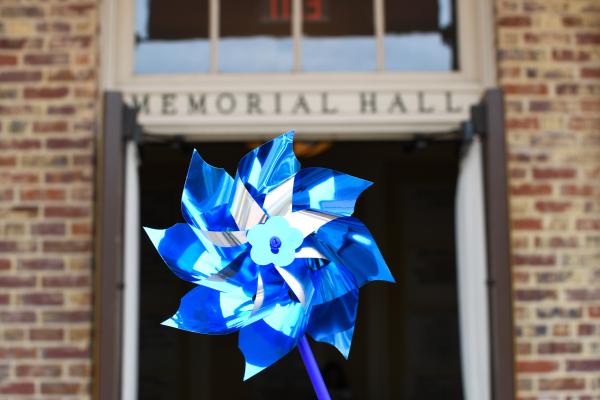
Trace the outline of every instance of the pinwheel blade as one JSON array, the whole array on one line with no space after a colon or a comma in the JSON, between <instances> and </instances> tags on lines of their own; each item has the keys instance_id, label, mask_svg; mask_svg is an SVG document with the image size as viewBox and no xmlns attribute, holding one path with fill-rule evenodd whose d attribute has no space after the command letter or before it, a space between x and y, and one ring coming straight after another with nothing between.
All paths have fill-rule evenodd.
<instances>
[{"instance_id":1,"label":"pinwheel blade","mask_svg":"<svg viewBox=\"0 0 600 400\"><path fill-rule=\"evenodd\" d=\"M300 168L300 164L297 159L293 151L293 143L294 131L289 131L262 145L252 150L241 159L238 165L236 180L243 182L254 199L255 199L261 206L267 193L287 180L296 174Z\"/></svg>"},{"instance_id":2,"label":"pinwheel blade","mask_svg":"<svg viewBox=\"0 0 600 400\"><path fill-rule=\"evenodd\" d=\"M306 327L307 319L304 308L301 304L289 300L285 303L278 304L268 316L240 329L239 340L239 347L244 355L246 362L244 380L248 379L274 363L291 351L297 344L304 333Z\"/></svg>"},{"instance_id":3,"label":"pinwheel blade","mask_svg":"<svg viewBox=\"0 0 600 400\"><path fill-rule=\"evenodd\" d=\"M235 222L229 211L229 204L233 194L234 182L232 178L224 169L214 167L205 162L195 149L190 162L181 201L182 213L187 223L202 230L213 231L238 230Z\"/></svg>"},{"instance_id":4,"label":"pinwheel blade","mask_svg":"<svg viewBox=\"0 0 600 400\"><path fill-rule=\"evenodd\" d=\"M198 286L189 292L182 298L178 311L170 318L161 324L188 331L205 334L227 334L239 330L244 324L252 312L252 297L247 295L240 287L228 292L222 292L202 286Z\"/></svg>"},{"instance_id":5,"label":"pinwheel blade","mask_svg":"<svg viewBox=\"0 0 600 400\"><path fill-rule=\"evenodd\" d=\"M354 276L360 288L367 282L378 280L382 281L395 282L383 257L373 237L365 225L356 218L344 217L332 221L322 226L315 234L315 244L318 250L328 258L338 264L345 266Z\"/></svg>"},{"instance_id":6,"label":"pinwheel blade","mask_svg":"<svg viewBox=\"0 0 600 400\"><path fill-rule=\"evenodd\" d=\"M357 199L363 191L373 184L372 182L346 174L334 170L323 168L306 168L299 171L294 180L293 201L293 211L297 211L310 209L340 216L350 216L354 211L355 204Z\"/></svg>"},{"instance_id":7,"label":"pinwheel blade","mask_svg":"<svg viewBox=\"0 0 600 400\"><path fill-rule=\"evenodd\" d=\"M219 247L214 245L207 240L199 237L200 233L196 233L190 225L181 223L166 229L159 229L145 228L146 233L167 265L175 275L184 280L198 284L208 277L217 274L231 263L237 256L246 251L247 245L232 247Z\"/></svg>"},{"instance_id":8,"label":"pinwheel blade","mask_svg":"<svg viewBox=\"0 0 600 400\"><path fill-rule=\"evenodd\" d=\"M354 289L342 296L335 299L313 307L307 327L307 332L317 341L328 343L336 347L345 358L348 358L351 345L357 311L358 301L358 289Z\"/></svg>"}]
</instances>

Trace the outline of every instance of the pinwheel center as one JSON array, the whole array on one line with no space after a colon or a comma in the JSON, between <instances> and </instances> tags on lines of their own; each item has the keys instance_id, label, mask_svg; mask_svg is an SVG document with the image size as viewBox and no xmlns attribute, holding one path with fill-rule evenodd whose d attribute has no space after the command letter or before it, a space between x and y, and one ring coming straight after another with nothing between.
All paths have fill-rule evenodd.
<instances>
[{"instance_id":1,"label":"pinwheel center","mask_svg":"<svg viewBox=\"0 0 600 400\"><path fill-rule=\"evenodd\" d=\"M280 249L282 245L281 239L279 238L280 237L275 236L271 237L269 242L272 254L278 254Z\"/></svg>"}]
</instances>

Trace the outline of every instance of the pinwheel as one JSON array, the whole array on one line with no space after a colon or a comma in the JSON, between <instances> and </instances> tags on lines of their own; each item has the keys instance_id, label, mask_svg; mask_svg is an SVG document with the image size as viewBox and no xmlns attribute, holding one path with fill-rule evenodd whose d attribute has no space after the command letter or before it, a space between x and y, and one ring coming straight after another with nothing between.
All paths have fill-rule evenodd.
<instances>
[{"instance_id":1,"label":"pinwheel","mask_svg":"<svg viewBox=\"0 0 600 400\"><path fill-rule=\"evenodd\" d=\"M319 398L329 398L305 336L334 346L348 359L357 310L359 288L369 281L378 280L393 282L393 278L372 236L364 224L351 216L358 197L372 182L325 168L301 168L293 152L294 131L290 131L254 149L241 159L234 179L223 169L210 166L194 150L182 195L182 212L185 222L176 224L167 229L144 228L162 258L176 276L197 285L182 298L179 309L164 325L202 334L226 334L239 331L239 347L246 360L244 381L275 362L298 346Z\"/></svg>"}]
</instances>

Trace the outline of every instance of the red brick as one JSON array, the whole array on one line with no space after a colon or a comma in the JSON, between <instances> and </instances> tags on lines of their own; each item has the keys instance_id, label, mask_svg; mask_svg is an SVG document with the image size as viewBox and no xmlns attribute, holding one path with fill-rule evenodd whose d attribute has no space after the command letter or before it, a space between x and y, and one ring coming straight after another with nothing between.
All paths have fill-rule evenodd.
<instances>
[{"instance_id":1,"label":"red brick","mask_svg":"<svg viewBox=\"0 0 600 400\"><path fill-rule=\"evenodd\" d=\"M592 196L594 193L594 187L590 185L574 185L571 184L567 185L563 185L561 188L561 194L569 196Z\"/></svg>"},{"instance_id":2,"label":"red brick","mask_svg":"<svg viewBox=\"0 0 600 400\"><path fill-rule=\"evenodd\" d=\"M43 250L46 252L58 252L62 253L69 252L79 252L84 253L92 251L92 245L91 241L87 240L74 240L52 241L48 240L43 242Z\"/></svg>"},{"instance_id":3,"label":"red brick","mask_svg":"<svg viewBox=\"0 0 600 400\"><path fill-rule=\"evenodd\" d=\"M600 44L600 34L598 33L581 33L576 35L577 43L577 44L581 45L585 45L590 44L595 45Z\"/></svg>"},{"instance_id":4,"label":"red brick","mask_svg":"<svg viewBox=\"0 0 600 400\"><path fill-rule=\"evenodd\" d=\"M552 193L552 187L547 184L525 184L521 185L510 185L510 191L511 195L521 196L527 196L548 195Z\"/></svg>"},{"instance_id":5,"label":"red brick","mask_svg":"<svg viewBox=\"0 0 600 400\"><path fill-rule=\"evenodd\" d=\"M77 110L74 106L70 105L63 105L59 106L53 105L49 105L47 109L47 113L50 115L71 115L75 114Z\"/></svg>"},{"instance_id":6,"label":"red brick","mask_svg":"<svg viewBox=\"0 0 600 400\"><path fill-rule=\"evenodd\" d=\"M6 271L10 269L11 267L11 260L9 259L1 259L0 257L0 271Z\"/></svg>"},{"instance_id":7,"label":"red brick","mask_svg":"<svg viewBox=\"0 0 600 400\"><path fill-rule=\"evenodd\" d=\"M539 128L539 121L537 117L521 117L517 118L513 117L511 118L507 118L506 125L507 129L514 130L522 129L523 130L534 130Z\"/></svg>"},{"instance_id":8,"label":"red brick","mask_svg":"<svg viewBox=\"0 0 600 400\"><path fill-rule=\"evenodd\" d=\"M28 277L14 276L0 276L0 287L5 288L29 287L35 286L36 278L32 276Z\"/></svg>"},{"instance_id":9,"label":"red brick","mask_svg":"<svg viewBox=\"0 0 600 400\"><path fill-rule=\"evenodd\" d=\"M88 223L73 223L71 227L71 233L74 235L88 235L92 234L92 225Z\"/></svg>"},{"instance_id":10,"label":"red brick","mask_svg":"<svg viewBox=\"0 0 600 400\"><path fill-rule=\"evenodd\" d=\"M80 393L80 385L77 383L41 383L41 392L44 394L57 394L68 395Z\"/></svg>"},{"instance_id":11,"label":"red brick","mask_svg":"<svg viewBox=\"0 0 600 400\"><path fill-rule=\"evenodd\" d=\"M66 22L55 21L53 22L41 22L36 25L37 31L41 33L67 33L71 31L71 25Z\"/></svg>"},{"instance_id":12,"label":"red brick","mask_svg":"<svg viewBox=\"0 0 600 400\"><path fill-rule=\"evenodd\" d=\"M69 376L76 377L89 377L90 375L90 367L86 364L75 364L77 365L73 365L69 366Z\"/></svg>"},{"instance_id":13,"label":"red brick","mask_svg":"<svg viewBox=\"0 0 600 400\"><path fill-rule=\"evenodd\" d=\"M578 62L589 61L591 57L589 52L586 51L566 49L552 49L552 57L554 61L574 62Z\"/></svg>"},{"instance_id":14,"label":"red brick","mask_svg":"<svg viewBox=\"0 0 600 400\"><path fill-rule=\"evenodd\" d=\"M21 347L7 347L3 346L5 347L0 347L0 359L28 359L37 357L37 349L33 348Z\"/></svg>"},{"instance_id":15,"label":"red brick","mask_svg":"<svg viewBox=\"0 0 600 400\"><path fill-rule=\"evenodd\" d=\"M538 353L543 354L574 354L581 353L582 348L582 344L575 342L549 342L545 343L540 343L538 346Z\"/></svg>"},{"instance_id":16,"label":"red brick","mask_svg":"<svg viewBox=\"0 0 600 400\"><path fill-rule=\"evenodd\" d=\"M504 27L527 27L531 25L531 19L529 16L521 15L514 15L512 16L500 17L497 22L499 26Z\"/></svg>"},{"instance_id":17,"label":"red brick","mask_svg":"<svg viewBox=\"0 0 600 400\"><path fill-rule=\"evenodd\" d=\"M585 388L585 380L582 378L557 378L553 379L541 379L539 383L539 387L541 391L560 390L580 390Z\"/></svg>"},{"instance_id":18,"label":"red brick","mask_svg":"<svg viewBox=\"0 0 600 400\"><path fill-rule=\"evenodd\" d=\"M93 37L89 35L70 35L68 36L60 36L52 37L49 42L49 49L54 50L63 50L80 49L84 49L89 48L93 41Z\"/></svg>"},{"instance_id":19,"label":"red brick","mask_svg":"<svg viewBox=\"0 0 600 400\"><path fill-rule=\"evenodd\" d=\"M39 7L32 6L18 5L20 6L3 7L0 15L3 17L43 17L45 14L43 8Z\"/></svg>"},{"instance_id":20,"label":"red brick","mask_svg":"<svg viewBox=\"0 0 600 400\"><path fill-rule=\"evenodd\" d=\"M68 54L64 53L57 53L54 52L42 54L43 53L31 54L25 54L24 59L25 64L34 65L63 65L69 63L69 58Z\"/></svg>"},{"instance_id":21,"label":"red brick","mask_svg":"<svg viewBox=\"0 0 600 400\"><path fill-rule=\"evenodd\" d=\"M43 314L43 321L47 323L64 323L91 322L91 313L88 311L45 311Z\"/></svg>"},{"instance_id":22,"label":"red brick","mask_svg":"<svg viewBox=\"0 0 600 400\"><path fill-rule=\"evenodd\" d=\"M589 218L591 219L580 219L576 220L576 229L579 230L599 230L600 228L600 219L593 219Z\"/></svg>"},{"instance_id":23,"label":"red brick","mask_svg":"<svg viewBox=\"0 0 600 400\"><path fill-rule=\"evenodd\" d=\"M595 334L595 325L591 324L579 324L578 327L578 334L581 336L590 336Z\"/></svg>"},{"instance_id":24,"label":"red brick","mask_svg":"<svg viewBox=\"0 0 600 400\"><path fill-rule=\"evenodd\" d=\"M1 324L12 323L36 322L36 314L31 311L12 311L14 312L6 311L0 311L0 320Z\"/></svg>"},{"instance_id":25,"label":"red brick","mask_svg":"<svg viewBox=\"0 0 600 400\"><path fill-rule=\"evenodd\" d=\"M600 371L600 358L595 359L577 360L571 360L567 361L567 371L582 371L586 372L595 371Z\"/></svg>"},{"instance_id":26,"label":"red brick","mask_svg":"<svg viewBox=\"0 0 600 400\"><path fill-rule=\"evenodd\" d=\"M64 236L66 232L66 228L64 223L40 223L31 225L31 231L32 235L55 235Z\"/></svg>"},{"instance_id":27,"label":"red brick","mask_svg":"<svg viewBox=\"0 0 600 400\"><path fill-rule=\"evenodd\" d=\"M558 213L563 212L569 209L572 205L572 203L567 201L542 201L540 200L535 202L535 209L540 212L549 213Z\"/></svg>"},{"instance_id":28,"label":"red brick","mask_svg":"<svg viewBox=\"0 0 600 400\"><path fill-rule=\"evenodd\" d=\"M36 305L40 306L45 305L60 305L64 304L64 299L62 293L43 293L37 292L35 293L28 293L21 295L21 302L26 305Z\"/></svg>"},{"instance_id":29,"label":"red brick","mask_svg":"<svg viewBox=\"0 0 600 400\"><path fill-rule=\"evenodd\" d=\"M523 289L519 290L515 290L515 298L520 301L539 301L547 299L556 300L558 296L555 290L528 289Z\"/></svg>"},{"instance_id":30,"label":"red brick","mask_svg":"<svg viewBox=\"0 0 600 400\"><path fill-rule=\"evenodd\" d=\"M600 289L566 289L567 299L570 301L600 301Z\"/></svg>"},{"instance_id":31,"label":"red brick","mask_svg":"<svg viewBox=\"0 0 600 400\"><path fill-rule=\"evenodd\" d=\"M531 255L515 254L513 257L513 265L517 266L521 266L525 265L530 266L552 266L556 265L556 260L554 255Z\"/></svg>"},{"instance_id":32,"label":"red brick","mask_svg":"<svg viewBox=\"0 0 600 400\"><path fill-rule=\"evenodd\" d=\"M26 88L24 92L25 99L55 99L62 98L66 97L70 90L66 87L48 87L46 88ZM1 81L1 74L0 79Z\"/></svg>"},{"instance_id":33,"label":"red brick","mask_svg":"<svg viewBox=\"0 0 600 400\"><path fill-rule=\"evenodd\" d=\"M0 140L0 150L19 149L19 150L34 149L38 149L42 146L40 140L36 139L14 139L10 140Z\"/></svg>"},{"instance_id":34,"label":"red brick","mask_svg":"<svg viewBox=\"0 0 600 400\"><path fill-rule=\"evenodd\" d=\"M581 77L584 78L600 78L600 68L591 68L585 67L581 69Z\"/></svg>"},{"instance_id":35,"label":"red brick","mask_svg":"<svg viewBox=\"0 0 600 400\"><path fill-rule=\"evenodd\" d=\"M54 259L47 257L43 258L35 259L22 259L18 260L18 268L25 270L60 270L64 269L64 264L63 260L59 259Z\"/></svg>"},{"instance_id":36,"label":"red brick","mask_svg":"<svg viewBox=\"0 0 600 400\"><path fill-rule=\"evenodd\" d=\"M77 170L79 171L70 171L50 172L45 174L45 181L48 183L62 183L85 182L91 182L92 178L91 173L87 171Z\"/></svg>"},{"instance_id":37,"label":"red brick","mask_svg":"<svg viewBox=\"0 0 600 400\"><path fill-rule=\"evenodd\" d=\"M59 276L48 276L42 278L42 286L45 287L59 288L74 287L86 287L90 285L90 277L86 275L79 275L81 276L73 275L63 275Z\"/></svg>"},{"instance_id":38,"label":"red brick","mask_svg":"<svg viewBox=\"0 0 600 400\"><path fill-rule=\"evenodd\" d=\"M86 15L91 13L96 10L96 6L94 2L81 2L80 4L58 5L51 8L51 14L55 16L60 16L77 17Z\"/></svg>"},{"instance_id":39,"label":"red brick","mask_svg":"<svg viewBox=\"0 0 600 400\"><path fill-rule=\"evenodd\" d=\"M43 357L47 359L69 359L88 358L90 354L90 350L86 348L68 347L55 347L43 349Z\"/></svg>"},{"instance_id":40,"label":"red brick","mask_svg":"<svg viewBox=\"0 0 600 400\"><path fill-rule=\"evenodd\" d=\"M16 372L17 376L22 377L57 377L61 376L61 367L58 365L38 365L26 364L24 365L18 365L16 368Z\"/></svg>"},{"instance_id":41,"label":"red brick","mask_svg":"<svg viewBox=\"0 0 600 400\"><path fill-rule=\"evenodd\" d=\"M29 333L30 340L35 341L59 341L63 340L64 336L64 329L36 328L32 328Z\"/></svg>"},{"instance_id":42,"label":"red brick","mask_svg":"<svg viewBox=\"0 0 600 400\"><path fill-rule=\"evenodd\" d=\"M548 90L546 84L504 84L503 87L507 95L544 95L548 94Z\"/></svg>"},{"instance_id":43,"label":"red brick","mask_svg":"<svg viewBox=\"0 0 600 400\"><path fill-rule=\"evenodd\" d=\"M540 219L530 218L520 218L518 219L513 219L511 223L512 229L517 230L542 230L542 222Z\"/></svg>"},{"instance_id":44,"label":"red brick","mask_svg":"<svg viewBox=\"0 0 600 400\"><path fill-rule=\"evenodd\" d=\"M68 131L68 123L65 121L60 121L42 122L36 121L33 125L33 129L34 133L63 133Z\"/></svg>"},{"instance_id":45,"label":"red brick","mask_svg":"<svg viewBox=\"0 0 600 400\"><path fill-rule=\"evenodd\" d=\"M63 200L67 197L64 189L53 189L27 189L21 190L20 195L21 200L26 201L38 201L43 200L48 201Z\"/></svg>"},{"instance_id":46,"label":"red brick","mask_svg":"<svg viewBox=\"0 0 600 400\"><path fill-rule=\"evenodd\" d=\"M45 208L44 216L50 218L55 217L66 218L70 218L85 217L90 215L91 211L89 207L63 206L50 206Z\"/></svg>"},{"instance_id":47,"label":"red brick","mask_svg":"<svg viewBox=\"0 0 600 400\"><path fill-rule=\"evenodd\" d=\"M15 166L16 164L16 157L14 156L0 156L0 166L6 167L11 166Z\"/></svg>"},{"instance_id":48,"label":"red brick","mask_svg":"<svg viewBox=\"0 0 600 400\"><path fill-rule=\"evenodd\" d=\"M576 177L576 170L573 168L533 168L533 177L536 179L568 179Z\"/></svg>"},{"instance_id":49,"label":"red brick","mask_svg":"<svg viewBox=\"0 0 600 400\"><path fill-rule=\"evenodd\" d=\"M31 382L15 382L13 383L9 382L4 383L0 383L0 394L26 395L34 394L34 384Z\"/></svg>"},{"instance_id":50,"label":"red brick","mask_svg":"<svg viewBox=\"0 0 600 400\"><path fill-rule=\"evenodd\" d=\"M16 50L24 48L27 42L27 39L23 38L0 38L0 49L9 50Z\"/></svg>"},{"instance_id":51,"label":"red brick","mask_svg":"<svg viewBox=\"0 0 600 400\"><path fill-rule=\"evenodd\" d=\"M14 71L10 71L0 72L0 82L31 82L40 81L42 77L41 71L26 71L16 70ZM28 98L33 98L31 97L25 96Z\"/></svg>"},{"instance_id":52,"label":"red brick","mask_svg":"<svg viewBox=\"0 0 600 400\"><path fill-rule=\"evenodd\" d=\"M12 55L4 55L0 54L0 65L3 66L12 66L17 64L17 57Z\"/></svg>"},{"instance_id":53,"label":"red brick","mask_svg":"<svg viewBox=\"0 0 600 400\"><path fill-rule=\"evenodd\" d=\"M562 22L565 27L577 27L582 25L582 19L581 17L573 16L563 16L562 18Z\"/></svg>"},{"instance_id":54,"label":"red brick","mask_svg":"<svg viewBox=\"0 0 600 400\"><path fill-rule=\"evenodd\" d=\"M52 138L47 140L47 148L52 149L87 149L91 148L92 140L87 138L79 139Z\"/></svg>"},{"instance_id":55,"label":"red brick","mask_svg":"<svg viewBox=\"0 0 600 400\"><path fill-rule=\"evenodd\" d=\"M542 360L544 361L517 361L517 371L520 373L543 373L552 372L558 370L558 363L555 361L548 361Z\"/></svg>"}]
</instances>

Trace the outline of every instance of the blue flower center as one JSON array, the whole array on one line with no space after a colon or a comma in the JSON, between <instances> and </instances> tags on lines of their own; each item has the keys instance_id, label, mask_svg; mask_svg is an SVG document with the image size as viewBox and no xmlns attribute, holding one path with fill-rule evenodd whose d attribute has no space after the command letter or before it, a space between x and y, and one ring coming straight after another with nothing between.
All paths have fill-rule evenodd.
<instances>
[{"instance_id":1,"label":"blue flower center","mask_svg":"<svg viewBox=\"0 0 600 400\"><path fill-rule=\"evenodd\" d=\"M269 243L271 248L271 252L274 254L278 254L280 248L282 244L280 237L274 236L272 238L271 236Z\"/></svg>"}]
</instances>

